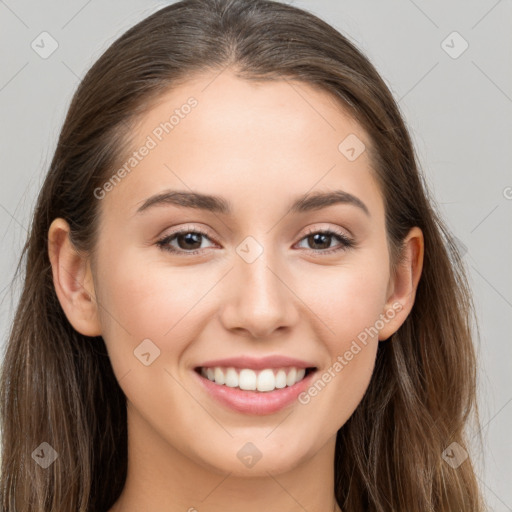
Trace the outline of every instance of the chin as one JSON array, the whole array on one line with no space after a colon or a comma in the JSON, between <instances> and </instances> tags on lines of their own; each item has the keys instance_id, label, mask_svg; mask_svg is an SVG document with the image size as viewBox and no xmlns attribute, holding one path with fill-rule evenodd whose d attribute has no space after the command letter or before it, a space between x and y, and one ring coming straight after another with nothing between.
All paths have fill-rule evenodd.
<instances>
[{"instance_id":1,"label":"chin","mask_svg":"<svg viewBox=\"0 0 512 512\"><path fill-rule=\"evenodd\" d=\"M228 473L237 477L268 477L268 473L275 475L289 472L309 458L308 453L304 451L304 444L297 443L297 436L285 436L280 438L276 436L274 440L265 437L270 432L266 429L260 437L256 436L249 437L242 440L234 438L227 444L223 445L219 451L209 452L207 459L204 452L200 454L203 464L219 473L226 475ZM286 443L285 439L293 439L293 443Z\"/></svg>"}]
</instances>

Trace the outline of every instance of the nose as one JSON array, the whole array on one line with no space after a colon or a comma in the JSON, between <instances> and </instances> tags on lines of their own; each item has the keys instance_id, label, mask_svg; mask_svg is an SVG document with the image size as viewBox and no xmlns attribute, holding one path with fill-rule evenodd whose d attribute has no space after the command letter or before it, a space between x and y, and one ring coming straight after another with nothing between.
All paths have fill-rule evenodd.
<instances>
[{"instance_id":1,"label":"nose","mask_svg":"<svg viewBox=\"0 0 512 512\"><path fill-rule=\"evenodd\" d=\"M300 301L293 291L293 285L291 275L284 262L279 262L271 255L269 250L265 250L256 260L249 262L236 254L234 267L229 276L229 282L225 284L229 292L220 314L221 321L226 329L255 338L262 339L271 337L275 331L282 331L295 325L300 317L298 308Z\"/></svg>"}]
</instances>

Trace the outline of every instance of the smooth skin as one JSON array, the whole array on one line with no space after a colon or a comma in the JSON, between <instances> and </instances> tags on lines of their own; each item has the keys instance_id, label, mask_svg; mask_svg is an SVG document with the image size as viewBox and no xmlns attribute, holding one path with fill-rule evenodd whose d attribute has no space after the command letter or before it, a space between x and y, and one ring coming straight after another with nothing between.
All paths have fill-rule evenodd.
<instances>
[{"instance_id":1,"label":"smooth skin","mask_svg":"<svg viewBox=\"0 0 512 512\"><path fill-rule=\"evenodd\" d=\"M424 245L421 229L412 228L404 243L405 261L392 277L386 236L383 198L371 169L367 150L352 162L337 149L343 139L353 133L369 148L370 140L362 128L326 93L306 84L287 80L255 82L238 79L229 68L220 74L201 74L168 93L141 118L133 134L132 147L135 152L170 114L193 96L199 102L100 202L99 234L94 259L73 249L69 239L69 224L56 218L49 231L49 250L56 292L69 322L84 336L103 336L116 377L127 398L129 464L125 489L110 512L190 512L335 511L333 463L336 433L351 416L364 395L372 374L379 340L385 340L403 324L412 307L422 268ZM348 349L360 333L395 308L395 314L308 404L295 403L276 413L260 416L236 412L213 400L196 379L193 368L208 360L241 355L287 355L313 362L321 375ZM231 215L167 204L136 211L149 197L171 189L222 196L233 205ZM309 192L343 190L359 198L368 207L369 215L353 204L337 204L304 213L288 212L292 200ZM180 228L207 231L206 237L168 241L179 253L168 252L156 242ZM147 338L159 348L161 354L147 367L134 356L134 350ZM249 235L264 249L256 260L248 264L236 250ZM315 242L308 234L332 228L355 240L356 246L346 249L336 236ZM263 454L254 467L246 467L236 454L249 441Z\"/></svg>"}]
</instances>

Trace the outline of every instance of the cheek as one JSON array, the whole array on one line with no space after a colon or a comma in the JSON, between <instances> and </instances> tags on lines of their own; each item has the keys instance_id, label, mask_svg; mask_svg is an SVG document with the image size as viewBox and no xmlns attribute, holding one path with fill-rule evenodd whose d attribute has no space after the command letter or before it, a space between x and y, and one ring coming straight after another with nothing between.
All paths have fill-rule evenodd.
<instances>
[{"instance_id":1,"label":"cheek","mask_svg":"<svg viewBox=\"0 0 512 512\"><path fill-rule=\"evenodd\" d=\"M315 333L323 342L328 351L329 361L326 367L321 369L312 384L298 400L307 407L312 406L321 417L324 425L334 424L338 428L347 421L359 404L368 386L373 372L378 344L378 332L382 328L380 319L384 309L388 281L387 260L383 259L363 262L361 258L357 264L340 267L331 270L328 275L318 271L317 278L305 283L302 292L305 297L309 288L308 304L318 315L318 328L321 332ZM319 403L329 404L320 408Z\"/></svg>"},{"instance_id":2,"label":"cheek","mask_svg":"<svg viewBox=\"0 0 512 512\"><path fill-rule=\"evenodd\" d=\"M389 276L387 270L387 260L383 259L379 261L370 255L361 255L338 266L329 268L321 267L311 270L302 272L302 277L296 280L296 293L310 308L314 315L310 314L310 318L317 317L318 323L323 325L319 338L324 340L329 345L331 355L345 349L346 343L356 337L367 328L374 326L383 310L386 299L386 295Z\"/></svg>"},{"instance_id":3,"label":"cheek","mask_svg":"<svg viewBox=\"0 0 512 512\"><path fill-rule=\"evenodd\" d=\"M134 250L126 249L117 253L123 256L107 260L116 261L115 265L107 263L98 268L98 300L100 304L100 315L104 339L116 373L122 374L138 362L134 357L134 351L146 339L150 339L161 352L172 356L168 361L177 358L198 327L196 316L200 308L195 309L195 305L214 283L214 277L202 279L194 272L192 267L162 268L162 262L152 261L146 257L143 261Z\"/></svg>"}]
</instances>

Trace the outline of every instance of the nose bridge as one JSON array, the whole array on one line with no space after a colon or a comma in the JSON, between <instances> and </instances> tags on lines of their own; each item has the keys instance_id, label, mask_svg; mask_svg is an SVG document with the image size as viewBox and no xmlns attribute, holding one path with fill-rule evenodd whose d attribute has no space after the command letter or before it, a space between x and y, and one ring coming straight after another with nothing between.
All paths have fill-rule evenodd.
<instances>
[{"instance_id":1,"label":"nose bridge","mask_svg":"<svg viewBox=\"0 0 512 512\"><path fill-rule=\"evenodd\" d=\"M271 241L271 236L261 237L260 235L258 240L252 236L248 236L239 245L236 251L239 258L236 264L237 272L241 277L241 281L242 289L238 291L240 296L241 292L245 301L252 302L256 309L266 310L271 306L279 307L273 302L281 302L277 300L282 293L282 283L277 277L272 269L282 267L277 260L276 251L272 246Z\"/></svg>"},{"instance_id":2,"label":"nose bridge","mask_svg":"<svg viewBox=\"0 0 512 512\"><path fill-rule=\"evenodd\" d=\"M228 328L243 328L249 331L256 337L268 336L273 330L283 326L289 325L295 321L297 316L293 299L293 295L286 285L285 264L279 260L279 254L271 245L271 236L258 236L259 240L252 236L247 236L236 248L236 254L231 282L229 286L233 286L234 293L229 294L231 303L226 305L224 312L224 322Z\"/></svg>"}]
</instances>

